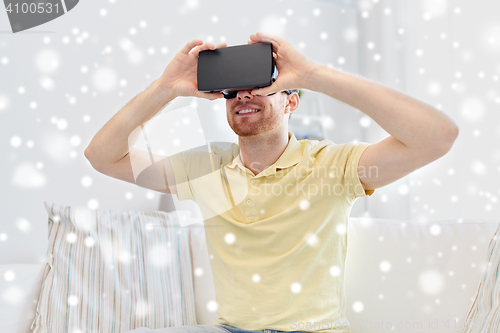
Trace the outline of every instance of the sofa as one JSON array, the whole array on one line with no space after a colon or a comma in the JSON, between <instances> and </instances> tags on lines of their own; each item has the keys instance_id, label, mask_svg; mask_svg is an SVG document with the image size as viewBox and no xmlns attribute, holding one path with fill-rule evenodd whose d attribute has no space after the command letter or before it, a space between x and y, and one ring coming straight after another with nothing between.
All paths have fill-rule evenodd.
<instances>
[{"instance_id":1,"label":"sofa","mask_svg":"<svg viewBox=\"0 0 500 333\"><path fill-rule=\"evenodd\" d=\"M345 277L346 315L351 324L351 332L417 332L454 333L463 331L466 319L476 296L488 262L488 249L500 225L500 220L446 220L423 223L365 217L351 217L348 226L348 246ZM0 333L29 333L34 318L36 306L45 272L46 264L19 264L0 265ZM183 210L193 219L188 229L190 258L197 324L212 324L217 315L213 306L215 296L203 225L199 212L193 202L173 203L171 195L162 195L159 211L171 211L173 207ZM15 280L10 277L15 271Z\"/></svg>"}]
</instances>

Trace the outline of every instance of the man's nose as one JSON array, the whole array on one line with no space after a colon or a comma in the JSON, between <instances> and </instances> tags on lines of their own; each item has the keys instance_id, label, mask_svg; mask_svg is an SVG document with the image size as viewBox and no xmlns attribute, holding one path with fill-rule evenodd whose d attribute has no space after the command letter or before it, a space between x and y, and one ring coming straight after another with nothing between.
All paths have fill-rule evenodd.
<instances>
[{"instance_id":1,"label":"man's nose","mask_svg":"<svg viewBox=\"0 0 500 333\"><path fill-rule=\"evenodd\" d=\"M249 99L253 99L254 97L255 96L251 94L251 90L246 90L248 91L242 90L240 91L238 91L237 96L238 100L245 99L243 98Z\"/></svg>"}]
</instances>

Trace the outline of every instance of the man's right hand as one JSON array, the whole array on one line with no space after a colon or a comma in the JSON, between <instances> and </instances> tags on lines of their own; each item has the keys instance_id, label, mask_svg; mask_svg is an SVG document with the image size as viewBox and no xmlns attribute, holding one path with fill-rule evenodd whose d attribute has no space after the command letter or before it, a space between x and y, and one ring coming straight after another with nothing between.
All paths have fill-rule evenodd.
<instances>
[{"instance_id":1,"label":"man's right hand","mask_svg":"<svg viewBox=\"0 0 500 333\"><path fill-rule=\"evenodd\" d=\"M211 50L222 47L227 47L226 43L220 44L216 47L212 44L207 42L205 43L201 40L194 40L187 43L175 56L167 66L163 73L158 80L164 89L168 89L177 96L193 96L213 100L224 97L222 93L214 93L200 92L197 87L197 74L198 56L201 51L210 49Z\"/></svg>"}]
</instances>

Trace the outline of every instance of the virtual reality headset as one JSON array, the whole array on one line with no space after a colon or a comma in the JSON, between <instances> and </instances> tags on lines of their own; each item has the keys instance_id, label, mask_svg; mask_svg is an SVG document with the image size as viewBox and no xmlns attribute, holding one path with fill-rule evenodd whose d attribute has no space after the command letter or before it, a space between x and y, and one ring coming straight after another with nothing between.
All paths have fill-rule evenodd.
<instances>
[{"instance_id":1,"label":"virtual reality headset","mask_svg":"<svg viewBox=\"0 0 500 333\"><path fill-rule=\"evenodd\" d=\"M273 55L271 43L258 43L254 44L250 44L219 48L214 50L204 50L199 53L197 75L198 90L204 92L221 92L228 96L234 96L237 91L244 90L251 90L271 85L276 80L278 73Z\"/></svg>"}]
</instances>

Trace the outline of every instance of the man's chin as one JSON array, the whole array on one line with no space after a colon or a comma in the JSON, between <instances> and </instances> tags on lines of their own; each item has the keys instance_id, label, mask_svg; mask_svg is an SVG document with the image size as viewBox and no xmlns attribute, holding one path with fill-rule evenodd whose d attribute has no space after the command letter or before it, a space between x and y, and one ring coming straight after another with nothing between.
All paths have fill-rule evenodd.
<instances>
[{"instance_id":1,"label":"man's chin","mask_svg":"<svg viewBox=\"0 0 500 333\"><path fill-rule=\"evenodd\" d=\"M260 132L254 131L235 131L235 135L236 134L240 137L247 137L254 136L260 134Z\"/></svg>"},{"instance_id":2,"label":"man's chin","mask_svg":"<svg viewBox=\"0 0 500 333\"><path fill-rule=\"evenodd\" d=\"M265 132L273 131L276 127L277 126L273 126L258 124L254 124L253 126L243 127L244 126L238 127L239 126L233 127L231 125L231 127L235 134L239 136L240 137L250 137L259 135Z\"/></svg>"},{"instance_id":3,"label":"man's chin","mask_svg":"<svg viewBox=\"0 0 500 333\"><path fill-rule=\"evenodd\" d=\"M256 136L265 132L272 131L280 124L273 123L275 124L267 123L264 121L258 121L251 124L228 123L230 126L234 133L241 137L247 137Z\"/></svg>"}]
</instances>

